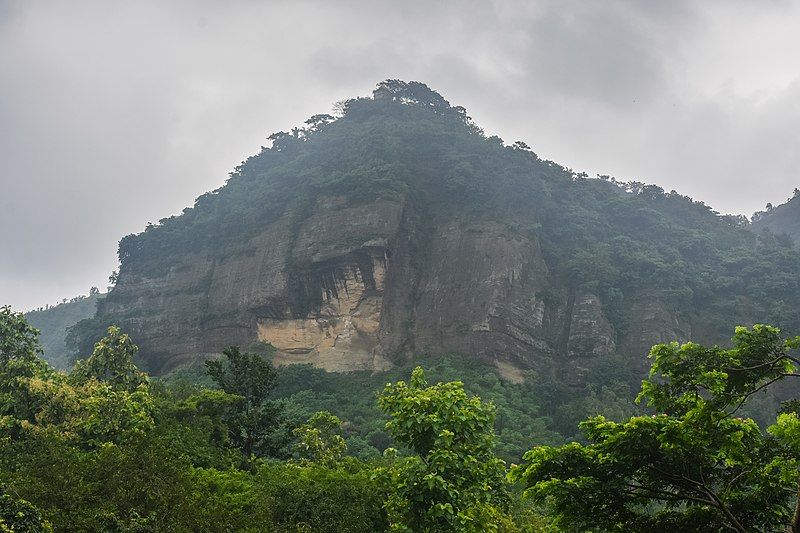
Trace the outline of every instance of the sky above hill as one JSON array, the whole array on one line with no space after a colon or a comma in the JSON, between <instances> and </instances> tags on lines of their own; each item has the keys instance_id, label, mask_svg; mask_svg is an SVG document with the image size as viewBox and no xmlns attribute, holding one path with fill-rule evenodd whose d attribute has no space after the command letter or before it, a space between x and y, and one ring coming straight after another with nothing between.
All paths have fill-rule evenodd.
<instances>
[{"instance_id":1,"label":"sky above hill","mask_svg":"<svg viewBox=\"0 0 800 533\"><path fill-rule=\"evenodd\" d=\"M468 112L488 132L511 142L522 139L539 155L579 171L651 182L706 202L720 212L751 214L769 202L782 203L800 183L796 173L800 157L800 3L785 1L519 1L475 2L409 1L317 2L295 1L26 1L0 0L0 303L25 310L87 292L92 284L105 289L107 275L116 268L117 240L190 205L198 195L221 185L230 170L260 147L271 132L298 126L311 114L329 111L335 101L369 93L376 82L388 78L422 81Z\"/></svg>"}]
</instances>

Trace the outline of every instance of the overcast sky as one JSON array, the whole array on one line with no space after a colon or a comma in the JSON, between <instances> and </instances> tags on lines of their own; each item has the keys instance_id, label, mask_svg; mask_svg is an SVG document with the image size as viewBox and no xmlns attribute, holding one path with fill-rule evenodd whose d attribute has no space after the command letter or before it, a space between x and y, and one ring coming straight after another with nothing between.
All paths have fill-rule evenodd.
<instances>
[{"instance_id":1,"label":"overcast sky","mask_svg":"<svg viewBox=\"0 0 800 533\"><path fill-rule=\"evenodd\" d=\"M787 1L539 1L456 2L420 1L309 2L225 1L0 1L0 303L24 310L86 292L93 284L104 288L109 273L117 267L116 248L119 238L192 204L195 197L222 184L230 170L264 143L269 133L298 125L311 114L329 111L336 100L369 93L376 82L389 77L426 82L456 105L463 105L480 126L510 142L523 139L540 155L580 171L648 181L702 200L721 212L751 214L767 202L780 203L800 184L800 3Z\"/></svg>"}]
</instances>

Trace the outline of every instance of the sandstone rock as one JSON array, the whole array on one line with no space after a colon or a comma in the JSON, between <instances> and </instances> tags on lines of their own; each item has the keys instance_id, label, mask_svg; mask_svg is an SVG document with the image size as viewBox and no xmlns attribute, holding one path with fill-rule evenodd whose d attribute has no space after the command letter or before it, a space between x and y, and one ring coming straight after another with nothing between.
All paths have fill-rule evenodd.
<instances>
[{"instance_id":1,"label":"sandstone rock","mask_svg":"<svg viewBox=\"0 0 800 533\"><path fill-rule=\"evenodd\" d=\"M272 343L277 349L275 364L308 363L332 371L381 370L417 354L454 352L482 359L495 365L502 376L519 382L527 368L546 374L554 363L571 376L567 381L579 386L595 361L615 353L619 345L597 294L575 289L548 269L535 233L515 231L496 221L469 221L445 214L433 217L407 199L379 200L353 206L340 196L318 198L307 218L289 211L247 241L222 254L178 254L169 269L160 275L123 271L102 312L133 335L150 370L159 373L196 358L213 357L228 345L248 346L258 340ZM646 351L653 342L688 338L688 330L655 297L636 300L628 333L619 349L646 368Z\"/></svg>"}]
</instances>

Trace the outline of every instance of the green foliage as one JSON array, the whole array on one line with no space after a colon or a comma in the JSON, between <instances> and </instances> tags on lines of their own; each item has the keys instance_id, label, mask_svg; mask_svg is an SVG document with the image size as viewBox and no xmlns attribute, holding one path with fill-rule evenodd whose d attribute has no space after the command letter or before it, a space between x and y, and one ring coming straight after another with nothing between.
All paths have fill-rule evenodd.
<instances>
[{"instance_id":1,"label":"green foliage","mask_svg":"<svg viewBox=\"0 0 800 533\"><path fill-rule=\"evenodd\" d=\"M782 339L778 328L757 324L752 328L736 327L732 350L718 347L706 348L694 343L688 343L681 346L676 343L655 346L650 354L654 360L650 374L650 379L644 382L640 398L646 400L650 406L662 412L683 413L709 405L722 411L734 412L752 395L779 379L796 373L796 359L788 352L800 346L800 337L787 340ZM702 393L711 394L710 398L698 403ZM653 379L660 374L669 379L663 382Z\"/></svg>"},{"instance_id":2,"label":"green foliage","mask_svg":"<svg viewBox=\"0 0 800 533\"><path fill-rule=\"evenodd\" d=\"M5 312L0 327L6 362L25 362L29 371L12 375L14 385L4 397L5 410L0 421L0 484L0 530L49 531L50 524L55 531L264 531L377 532L393 530L438 531L537 531L550 525L537 508L519 500L505 483L505 464L494 455L495 407L467 393L458 381L427 387L421 369L414 370L411 385L400 382L386 386L379 402L390 418L388 427L404 450L399 457L391 451L370 462L343 456L348 442L377 452L365 439L350 433L346 442L340 432L367 421L364 412L345 422L326 411L314 413L307 422L294 424L299 459L285 462L254 457L242 462L241 441L251 431L260 436L276 419L276 412L264 408L272 403L292 421L318 399L310 398L305 406L295 401L304 396L335 392L332 405L343 406L348 395L360 390L353 400L375 403L375 384L387 377L359 374L348 391L339 385L343 377L305 368L274 370L261 354L229 349L222 360L210 362L207 376L198 369L151 381L131 363L137 347L116 327L96 345L92 355L69 375L51 369L39 358L35 333L18 313ZM506 426L530 423L520 401L530 390L501 381L483 364L472 362L466 374L475 378L475 388L501 399ZM429 360L432 376L456 373L453 358ZM245 426L241 417L248 407L271 420L267 425ZM779 431L786 435L795 430L789 416ZM369 441L384 448L393 442L387 434L384 439ZM269 399L279 389L288 395L278 402ZM312 388L292 393L305 379ZM0 374L3 383L10 383L8 372ZM290 376L296 381L280 384L281 378ZM287 436L293 426L284 421Z\"/></svg>"},{"instance_id":3,"label":"green foliage","mask_svg":"<svg viewBox=\"0 0 800 533\"><path fill-rule=\"evenodd\" d=\"M35 399L29 388L30 380L47 376L51 373L47 365L38 356L41 352L37 339L38 331L29 325L22 314L13 312L8 306L0 307L0 425L7 427L17 426L21 421L32 422L37 408Z\"/></svg>"},{"instance_id":4,"label":"green foliage","mask_svg":"<svg viewBox=\"0 0 800 533\"><path fill-rule=\"evenodd\" d=\"M299 531L320 532L347 532L386 531L388 526L386 514L383 508L384 492L379 483L371 477L371 470L356 465L353 469L337 468L331 469L318 464L300 465L267 463L260 467L255 476L256 483L264 490L272 502L272 523L270 531L292 533Z\"/></svg>"},{"instance_id":5,"label":"green foliage","mask_svg":"<svg viewBox=\"0 0 800 533\"><path fill-rule=\"evenodd\" d=\"M509 499L504 477L505 463L494 455L494 407L475 397L468 397L461 382L441 383L428 387L421 367L413 370L410 383L388 384L379 398L379 406L391 417L386 427L398 443L410 449L415 455L397 460L387 471L391 491L386 505L393 531L496 531L498 523L508 507Z\"/></svg>"},{"instance_id":6,"label":"green foliage","mask_svg":"<svg viewBox=\"0 0 800 533\"><path fill-rule=\"evenodd\" d=\"M272 395L285 403L287 420L297 425L301 424L317 411L327 410L344 421L343 433L350 454L366 459L379 456L387 447L393 446L392 440L385 429L386 418L376 404L376 396L387 382L401 379L412 371L415 365L423 366L428 377L434 381L462 380L468 393L493 402L496 409L494 428L496 433L496 454L508 462L518 462L532 443L545 444L560 444L565 438L553 430L553 421L543 413L538 404L540 398L549 399L553 391L543 389L544 381L534 377L520 384L502 380L494 367L478 360L452 355L435 357L419 357L413 362L382 373L354 372L345 374L328 372L306 365L293 365L278 368L278 385ZM582 406L575 405L575 416L607 412L603 409L580 411ZM626 405L632 405L630 398L625 398ZM171 375L170 380L180 379Z\"/></svg>"},{"instance_id":7,"label":"green foliage","mask_svg":"<svg viewBox=\"0 0 800 533\"><path fill-rule=\"evenodd\" d=\"M107 330L115 321L107 320L96 316L89 318L84 318L66 329L65 343L67 348L67 358L65 366L67 368L71 367L76 361L86 354L92 353L95 344L107 334ZM101 302L98 302L98 309L97 314L100 314Z\"/></svg>"},{"instance_id":8,"label":"green foliage","mask_svg":"<svg viewBox=\"0 0 800 533\"><path fill-rule=\"evenodd\" d=\"M50 524L43 519L40 511L28 502L24 500L15 498L11 495L7 493L0 486L0 532L5 533L19 532L42 533L52 532L52 528Z\"/></svg>"},{"instance_id":9,"label":"green foliage","mask_svg":"<svg viewBox=\"0 0 800 533\"><path fill-rule=\"evenodd\" d=\"M339 433L342 423L340 419L326 411L321 411L316 413L304 424L294 429L293 434L299 441L295 446L295 451L303 462L319 463L330 468L340 462L347 449L347 444Z\"/></svg>"},{"instance_id":10,"label":"green foliage","mask_svg":"<svg viewBox=\"0 0 800 533\"><path fill-rule=\"evenodd\" d=\"M238 347L231 347L223 351L224 360L206 360L207 373L225 393L239 400L235 402L226 400L226 404L234 409L226 409L222 414L222 419L228 427L231 442L241 450L245 464L250 464L255 456L265 456L280 457L286 455L285 448L289 440L289 430L284 424L282 404L267 400L271 392L275 388L277 375L270 362L261 355L252 353L241 352Z\"/></svg>"},{"instance_id":11,"label":"green foliage","mask_svg":"<svg viewBox=\"0 0 800 533\"><path fill-rule=\"evenodd\" d=\"M69 377L53 371L34 355L39 352L34 334L18 335L20 329L12 330L6 328L0 338L10 356L0 376L3 392L4 417L1 430L17 438L36 433L59 434L65 438L92 446L129 439L146 432L153 427L152 413L153 405L145 376L139 372L130 360L130 354L136 350L128 338L117 330L109 330L109 337L98 344L92 357L76 369ZM9 318L18 322L21 316L4 315L6 326Z\"/></svg>"},{"instance_id":12,"label":"green foliage","mask_svg":"<svg viewBox=\"0 0 800 533\"><path fill-rule=\"evenodd\" d=\"M275 370L267 358L257 354L247 353L242 353L238 347L230 347L223 351L224 361L220 359L206 361L207 372L217 385L227 393L236 395L243 398L248 408L260 405L265 401L275 386L276 376Z\"/></svg>"},{"instance_id":13,"label":"green foliage","mask_svg":"<svg viewBox=\"0 0 800 533\"><path fill-rule=\"evenodd\" d=\"M23 314L13 312L9 306L2 306L0 310L0 363L4 370L15 360L24 361L34 361L41 352L38 342L38 331L29 325Z\"/></svg>"},{"instance_id":14,"label":"green foliage","mask_svg":"<svg viewBox=\"0 0 800 533\"><path fill-rule=\"evenodd\" d=\"M513 469L511 478L528 486L526 493L537 501L549 504L562 525L616 531L704 531L730 529L741 531L784 531L790 524L795 532L794 504L797 498L800 426L794 413L782 414L765 435L753 420L732 416L752 395L782 378L797 375L798 362L789 352L798 346L798 339L783 340L777 327L757 325L752 328L736 328L732 349L706 348L694 343L657 345L651 351L653 362L650 378L643 383L640 397L658 412L651 416L635 416L620 424L598 416L582 423L589 445L574 443L559 447L537 447L525 455L526 465Z\"/></svg>"},{"instance_id":15,"label":"green foliage","mask_svg":"<svg viewBox=\"0 0 800 533\"><path fill-rule=\"evenodd\" d=\"M341 440L331 433L340 421L328 415L315 416L301 432L305 441L321 444L314 449L318 462L303 465L250 461L240 470L241 454L235 451L235 438L247 438L247 431L265 429L263 422L247 427L240 416L248 408L274 420L267 398L275 383L275 370L259 356L228 349L226 361L209 364L213 378L228 392L184 383L153 384L131 363L137 347L115 327L96 345L91 357L79 364L70 376L52 370L36 356L40 353L35 330L27 325L22 315L4 308L0 317L4 394L0 433L0 480L7 488L0 492L0 531L51 531L96 531L385 531L384 491L371 475L371 468L354 460L341 460Z\"/></svg>"},{"instance_id":16,"label":"green foliage","mask_svg":"<svg viewBox=\"0 0 800 533\"><path fill-rule=\"evenodd\" d=\"M259 486L251 473L233 469L221 471L216 469L192 468L189 481L192 488L187 495L185 505L186 512L184 526L187 531L196 531L225 533L233 531L254 532L263 531L265 524L272 524L272 501L263 492L263 488Z\"/></svg>"},{"instance_id":17,"label":"green foliage","mask_svg":"<svg viewBox=\"0 0 800 533\"><path fill-rule=\"evenodd\" d=\"M97 302L106 295L91 291L88 296L80 296L63 303L44 309L38 309L25 314L26 320L34 327L40 331L40 343L43 349L42 357L53 367L64 370L70 367L72 363L72 351L66 344L67 329L75 325L80 321L94 316L96 309Z\"/></svg>"},{"instance_id":18,"label":"green foliage","mask_svg":"<svg viewBox=\"0 0 800 533\"><path fill-rule=\"evenodd\" d=\"M122 333L118 327L112 326L107 329L107 335L95 344L91 356L84 360L77 361L70 374L70 378L77 383L84 383L93 379L108 383L114 390L134 391L148 383L147 376L138 370L133 360L136 355L138 348L127 334Z\"/></svg>"}]
</instances>

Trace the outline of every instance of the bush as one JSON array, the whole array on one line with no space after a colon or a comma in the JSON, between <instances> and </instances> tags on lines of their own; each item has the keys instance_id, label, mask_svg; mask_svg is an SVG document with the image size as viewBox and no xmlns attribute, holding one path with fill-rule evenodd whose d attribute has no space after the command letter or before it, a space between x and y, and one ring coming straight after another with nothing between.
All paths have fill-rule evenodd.
<instances>
[{"instance_id":1,"label":"bush","mask_svg":"<svg viewBox=\"0 0 800 533\"><path fill-rule=\"evenodd\" d=\"M348 462L349 468L330 469L317 465L301 466L292 464L268 463L259 468L255 478L272 502L272 532L287 532L306 531L339 533L384 531L388 529L388 522L383 508L384 494L383 488L370 475L370 470L354 462Z\"/></svg>"}]
</instances>

